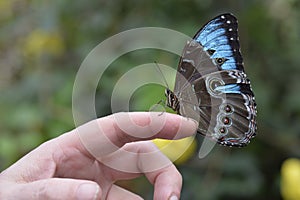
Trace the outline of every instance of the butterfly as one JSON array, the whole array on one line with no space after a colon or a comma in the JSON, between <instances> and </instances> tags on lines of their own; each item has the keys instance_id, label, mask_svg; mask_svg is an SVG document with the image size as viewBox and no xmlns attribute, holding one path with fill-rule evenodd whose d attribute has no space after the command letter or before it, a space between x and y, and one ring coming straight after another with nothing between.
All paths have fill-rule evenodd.
<instances>
[{"instance_id":1,"label":"butterfly","mask_svg":"<svg viewBox=\"0 0 300 200\"><path fill-rule=\"evenodd\" d=\"M168 88L164 91L167 98L166 104L180 115L198 120L199 124L197 132L206 137L222 145L240 147L246 146L255 135L257 127L256 122L257 110L254 96L249 80L245 74L238 36L238 25L237 20L231 13L226 13L218 16L205 24L185 46L178 66L174 91L172 91Z\"/></svg>"}]
</instances>

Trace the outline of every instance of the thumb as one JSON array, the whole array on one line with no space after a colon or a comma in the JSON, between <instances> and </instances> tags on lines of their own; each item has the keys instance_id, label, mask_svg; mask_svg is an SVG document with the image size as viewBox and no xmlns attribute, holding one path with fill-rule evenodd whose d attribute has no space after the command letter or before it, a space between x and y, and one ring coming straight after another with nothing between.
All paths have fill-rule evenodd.
<instances>
[{"instance_id":1,"label":"thumb","mask_svg":"<svg viewBox=\"0 0 300 200\"><path fill-rule=\"evenodd\" d=\"M101 195L101 190L98 184L92 181L71 179L59 178L53 178L49 179L45 179L23 184L18 184L17 188L13 187L14 189L9 194L16 198L11 199L23 199L42 200L47 199L63 200L67 199L74 200L80 199L81 200L95 200L100 199Z\"/></svg>"}]
</instances>

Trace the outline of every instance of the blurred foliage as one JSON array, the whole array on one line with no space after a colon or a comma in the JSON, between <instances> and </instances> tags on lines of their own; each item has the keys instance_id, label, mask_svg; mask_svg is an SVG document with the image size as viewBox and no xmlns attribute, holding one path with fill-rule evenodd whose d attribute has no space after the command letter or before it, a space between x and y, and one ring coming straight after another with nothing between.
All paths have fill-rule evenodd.
<instances>
[{"instance_id":1,"label":"blurred foliage","mask_svg":"<svg viewBox=\"0 0 300 200\"><path fill-rule=\"evenodd\" d=\"M182 199L280 199L280 184L280 172L283 161L290 157L300 158L300 55L300 0L243 0L239 1L231 0L219 1L215 0L183 1L160 0L148 1L133 0L129 1L93 1L63 0L42 1L34 0L0 0L0 134L0 170L4 169L29 151L43 142L73 128L72 107L72 89L77 70L85 57L97 44L109 37L122 31L137 27L154 26L169 28L179 31L191 36L207 21L216 15L225 12L233 12L239 20L240 39L246 70L255 93L258 106L258 134L248 147L240 149L217 147L206 157L200 160L196 156L178 167L184 178ZM101 79L96 96L96 107L99 117L110 113L110 97L115 83L125 72L140 64L157 62L176 67L179 58L169 53L155 50L142 50L129 53L121 57L112 64ZM132 110L148 110L150 106L164 98L163 87L146 86L139 89L132 100ZM144 178L140 178L135 181L119 183L147 198L151 198L152 189ZM167 77L169 82L176 77Z\"/></svg>"}]
</instances>

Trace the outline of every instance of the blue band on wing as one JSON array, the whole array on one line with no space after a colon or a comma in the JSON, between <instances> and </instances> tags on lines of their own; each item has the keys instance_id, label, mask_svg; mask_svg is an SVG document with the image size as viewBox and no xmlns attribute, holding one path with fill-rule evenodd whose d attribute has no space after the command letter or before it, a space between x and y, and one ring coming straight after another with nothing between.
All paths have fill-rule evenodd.
<instances>
[{"instance_id":1,"label":"blue band on wing","mask_svg":"<svg viewBox=\"0 0 300 200\"><path fill-rule=\"evenodd\" d=\"M223 93L236 93L240 94L241 93L240 86L237 84L229 84L227 85L219 86L215 88L215 90Z\"/></svg>"},{"instance_id":2,"label":"blue band on wing","mask_svg":"<svg viewBox=\"0 0 300 200\"><path fill-rule=\"evenodd\" d=\"M239 45L237 29L238 28L237 20L233 15L229 14L224 14L219 16L207 23L204 27L200 29L194 37L194 39L203 46L204 50L214 50L214 52L211 56L211 58L224 58L227 60L219 67L224 70L237 69L243 71L243 62L242 57L240 51L240 45Z\"/></svg>"}]
</instances>

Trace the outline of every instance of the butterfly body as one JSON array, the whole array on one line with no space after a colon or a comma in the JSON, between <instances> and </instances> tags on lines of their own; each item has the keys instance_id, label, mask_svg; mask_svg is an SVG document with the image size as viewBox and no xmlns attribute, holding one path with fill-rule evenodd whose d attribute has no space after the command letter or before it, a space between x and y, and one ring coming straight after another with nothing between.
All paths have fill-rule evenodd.
<instances>
[{"instance_id":1,"label":"butterfly body","mask_svg":"<svg viewBox=\"0 0 300 200\"><path fill-rule=\"evenodd\" d=\"M196 34L191 41L188 41L183 51L178 67L174 92L166 88L167 105L179 114L188 117L195 119L199 122L198 133L199 133L223 145L242 147L249 143L251 138L255 136L256 128L256 104L249 80L244 72L243 61L240 51L240 46L238 41L237 24L236 18L230 14L223 14L213 19L201 28Z\"/></svg>"}]
</instances>

